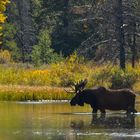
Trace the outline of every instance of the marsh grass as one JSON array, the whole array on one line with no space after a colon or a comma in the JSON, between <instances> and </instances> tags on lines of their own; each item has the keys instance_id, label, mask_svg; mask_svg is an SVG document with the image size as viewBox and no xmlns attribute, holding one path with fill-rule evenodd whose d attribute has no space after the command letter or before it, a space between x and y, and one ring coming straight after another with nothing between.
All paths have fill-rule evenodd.
<instances>
[{"instance_id":1,"label":"marsh grass","mask_svg":"<svg viewBox=\"0 0 140 140\"><path fill-rule=\"evenodd\" d=\"M20 86L16 85L2 86L1 84L0 89L0 100L11 101L26 101L30 100L31 101L48 100L68 100L72 98L73 94L69 94L65 92L63 88L56 87L52 87L36 86Z\"/></svg>"}]
</instances>

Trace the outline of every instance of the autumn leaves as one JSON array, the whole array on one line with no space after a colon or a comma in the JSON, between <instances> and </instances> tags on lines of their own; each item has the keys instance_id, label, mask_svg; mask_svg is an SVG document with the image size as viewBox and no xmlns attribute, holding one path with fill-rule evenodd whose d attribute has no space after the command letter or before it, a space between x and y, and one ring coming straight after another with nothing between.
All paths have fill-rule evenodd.
<instances>
[{"instance_id":1,"label":"autumn leaves","mask_svg":"<svg viewBox=\"0 0 140 140\"><path fill-rule=\"evenodd\" d=\"M2 23L4 23L6 19L6 15L5 17L4 12L6 9L6 5L11 1L7 0L0 0L0 37L2 34ZM0 45L2 43L0 40Z\"/></svg>"}]
</instances>

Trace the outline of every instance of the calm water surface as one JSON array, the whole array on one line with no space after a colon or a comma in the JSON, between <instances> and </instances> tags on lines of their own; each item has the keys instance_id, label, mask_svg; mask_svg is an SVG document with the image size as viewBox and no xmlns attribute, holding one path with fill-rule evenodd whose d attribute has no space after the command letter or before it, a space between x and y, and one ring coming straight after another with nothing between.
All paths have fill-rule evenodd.
<instances>
[{"instance_id":1,"label":"calm water surface","mask_svg":"<svg viewBox=\"0 0 140 140\"><path fill-rule=\"evenodd\" d=\"M126 116L124 112L109 112L108 110L106 117L100 117L100 114L96 117L91 114L91 109L89 106L81 107L72 107L67 103L34 103L12 102L0 102L0 140L126 140L135 140L140 139L140 113L138 113L134 116ZM139 104L137 104L137 110L140 110Z\"/></svg>"}]
</instances>

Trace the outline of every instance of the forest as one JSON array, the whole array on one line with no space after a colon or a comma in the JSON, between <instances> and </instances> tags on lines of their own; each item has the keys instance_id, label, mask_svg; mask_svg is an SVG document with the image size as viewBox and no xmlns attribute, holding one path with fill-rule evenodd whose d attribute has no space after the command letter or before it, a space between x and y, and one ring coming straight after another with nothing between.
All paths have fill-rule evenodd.
<instances>
[{"instance_id":1,"label":"forest","mask_svg":"<svg viewBox=\"0 0 140 140\"><path fill-rule=\"evenodd\" d=\"M0 84L5 86L0 88L1 92L4 90L3 88L7 89L7 85L17 85L22 87L24 92L30 90L26 86L37 86L60 87L68 87L73 83L80 81L86 77L88 80L88 87L99 86L103 86L111 88L130 88L140 92L139 80L140 78L140 65L139 61L140 53L140 0L70 0L10 0L12 1L5 0L0 1ZM6 98L17 100L16 97L11 97L11 93L14 92L10 86ZM40 99L45 95L40 95L41 97L36 97ZM22 100L29 98L24 96ZM19 87L15 88L19 91ZM60 92L64 92L62 88ZM5 98L5 96L0 98Z\"/></svg>"}]
</instances>

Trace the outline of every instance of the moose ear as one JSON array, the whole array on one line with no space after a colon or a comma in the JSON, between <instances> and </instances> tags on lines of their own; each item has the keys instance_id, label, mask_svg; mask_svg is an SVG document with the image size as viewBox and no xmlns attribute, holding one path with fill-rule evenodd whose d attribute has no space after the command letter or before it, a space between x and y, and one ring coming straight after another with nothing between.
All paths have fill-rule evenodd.
<instances>
[{"instance_id":1,"label":"moose ear","mask_svg":"<svg viewBox=\"0 0 140 140\"><path fill-rule=\"evenodd\" d=\"M87 78L83 80L85 81L83 82L86 87L87 82L88 82Z\"/></svg>"},{"instance_id":2,"label":"moose ear","mask_svg":"<svg viewBox=\"0 0 140 140\"><path fill-rule=\"evenodd\" d=\"M80 85L82 89L84 89L88 81L87 79L83 79L85 80L81 81Z\"/></svg>"}]
</instances>

